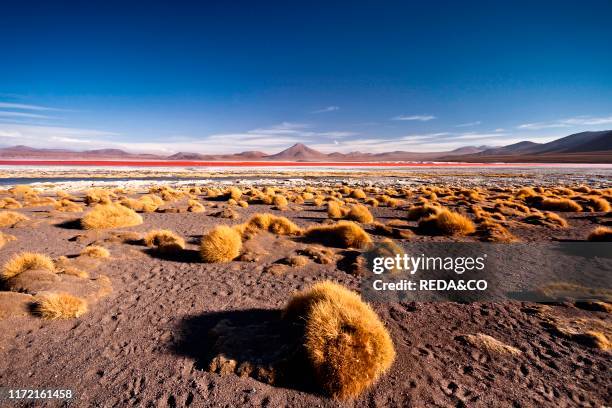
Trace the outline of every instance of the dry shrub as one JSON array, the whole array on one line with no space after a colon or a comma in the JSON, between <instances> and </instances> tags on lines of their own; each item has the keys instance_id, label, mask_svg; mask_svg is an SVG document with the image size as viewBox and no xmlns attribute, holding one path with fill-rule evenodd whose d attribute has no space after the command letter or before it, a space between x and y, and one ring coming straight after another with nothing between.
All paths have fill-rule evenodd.
<instances>
[{"instance_id":1,"label":"dry shrub","mask_svg":"<svg viewBox=\"0 0 612 408\"><path fill-rule=\"evenodd\" d=\"M315 373L317 381L324 391L335 398L344 399L356 397L373 384L390 368L395 358L395 350L389 333L372 308L361 300L359 295L336 283L326 281L314 285L310 288L295 294L288 303L284 311L285 318L300 322L305 321L305 348L307 357Z\"/></svg>"},{"instance_id":2,"label":"dry shrub","mask_svg":"<svg viewBox=\"0 0 612 408\"><path fill-rule=\"evenodd\" d=\"M374 198L366 198L364 201L365 204L374 207L378 207L379 205L379 201Z\"/></svg>"},{"instance_id":3,"label":"dry shrub","mask_svg":"<svg viewBox=\"0 0 612 408\"><path fill-rule=\"evenodd\" d=\"M28 196L25 201L25 205L27 206L34 207L42 206L55 205L57 202L54 198L50 197L40 197L36 195L32 195L34 196Z\"/></svg>"},{"instance_id":4,"label":"dry shrub","mask_svg":"<svg viewBox=\"0 0 612 408\"><path fill-rule=\"evenodd\" d=\"M203 236L201 240L200 253L202 260L209 263L224 262L228 262L236 258L240 253L242 246L242 242L240 233L234 229L224 225L221 225L216 227L211 231Z\"/></svg>"},{"instance_id":5,"label":"dry shrub","mask_svg":"<svg viewBox=\"0 0 612 408\"><path fill-rule=\"evenodd\" d=\"M365 192L361 189L356 189L352 191L351 190L350 197L357 199L363 199L367 198L367 196Z\"/></svg>"},{"instance_id":6,"label":"dry shrub","mask_svg":"<svg viewBox=\"0 0 612 408\"><path fill-rule=\"evenodd\" d=\"M288 202L284 195L276 194L273 198L272 202L275 207L280 210L283 210L287 208Z\"/></svg>"},{"instance_id":7,"label":"dry shrub","mask_svg":"<svg viewBox=\"0 0 612 408\"><path fill-rule=\"evenodd\" d=\"M35 301L34 308L34 313L46 319L59 319L78 318L87 312L88 308L87 303L84 299L64 293L51 293L42 295Z\"/></svg>"},{"instance_id":8,"label":"dry shrub","mask_svg":"<svg viewBox=\"0 0 612 408\"><path fill-rule=\"evenodd\" d=\"M315 198L314 197L313 204L318 207L322 206L324 202L324 198L319 196Z\"/></svg>"},{"instance_id":9,"label":"dry shrub","mask_svg":"<svg viewBox=\"0 0 612 408\"><path fill-rule=\"evenodd\" d=\"M525 187L520 189L515 193L515 197L520 198L524 198L538 196L538 194L533 188L529 187Z\"/></svg>"},{"instance_id":10,"label":"dry shrub","mask_svg":"<svg viewBox=\"0 0 612 408\"><path fill-rule=\"evenodd\" d=\"M587 239L594 242L612 242L612 228L601 226L594 229L589 235Z\"/></svg>"},{"instance_id":11,"label":"dry shrub","mask_svg":"<svg viewBox=\"0 0 612 408\"><path fill-rule=\"evenodd\" d=\"M443 209L437 205L427 204L423 204L421 205L416 205L409 207L407 215L407 219L413 221L439 213Z\"/></svg>"},{"instance_id":12,"label":"dry shrub","mask_svg":"<svg viewBox=\"0 0 612 408\"><path fill-rule=\"evenodd\" d=\"M237 202L238 206L240 206L242 208L248 208L249 205L247 201L241 200Z\"/></svg>"},{"instance_id":13,"label":"dry shrub","mask_svg":"<svg viewBox=\"0 0 612 408\"><path fill-rule=\"evenodd\" d=\"M307 239L325 245L343 248L364 248L372 242L370 236L356 223L349 221L339 221L338 223L330 225L314 226L307 229L304 234Z\"/></svg>"},{"instance_id":14,"label":"dry shrub","mask_svg":"<svg viewBox=\"0 0 612 408\"><path fill-rule=\"evenodd\" d=\"M20 222L29 220L29 218L21 213L10 211L2 211L0 214L0 227L12 227L16 224Z\"/></svg>"},{"instance_id":15,"label":"dry shrub","mask_svg":"<svg viewBox=\"0 0 612 408\"><path fill-rule=\"evenodd\" d=\"M558 211L565 212L579 212L583 210L581 206L576 202L570 199L564 198L559 199L551 198L544 198L539 202L538 207L544 210Z\"/></svg>"},{"instance_id":16,"label":"dry shrub","mask_svg":"<svg viewBox=\"0 0 612 408\"><path fill-rule=\"evenodd\" d=\"M419 230L426 233L436 235L467 235L473 233L475 229L474 223L464 215L444 209L441 209L439 212L421 220L418 226Z\"/></svg>"},{"instance_id":17,"label":"dry shrub","mask_svg":"<svg viewBox=\"0 0 612 408\"><path fill-rule=\"evenodd\" d=\"M194 199L190 199L189 201L188 199L188 206L187 210L188 212L201 213L205 211L205 207L198 201Z\"/></svg>"},{"instance_id":18,"label":"dry shrub","mask_svg":"<svg viewBox=\"0 0 612 408\"><path fill-rule=\"evenodd\" d=\"M482 240L488 242L517 242L519 239L512 234L503 226L491 220L486 220L479 224L477 230L477 234L480 235Z\"/></svg>"},{"instance_id":19,"label":"dry shrub","mask_svg":"<svg viewBox=\"0 0 612 408\"><path fill-rule=\"evenodd\" d=\"M80 252L80 256L85 256L93 258L109 258L110 256L110 252L105 248L101 246L97 245L90 245L86 247Z\"/></svg>"},{"instance_id":20,"label":"dry shrub","mask_svg":"<svg viewBox=\"0 0 612 408\"><path fill-rule=\"evenodd\" d=\"M522 351L514 347L504 343L488 335L481 333L473 335L468 335L460 336L460 338L466 342L474 347L483 348L489 351L502 354L507 354L516 356L522 354Z\"/></svg>"},{"instance_id":21,"label":"dry shrub","mask_svg":"<svg viewBox=\"0 0 612 408\"><path fill-rule=\"evenodd\" d=\"M76 265L72 260L65 256L60 256L54 262L56 270L56 273L79 277L80 278L89 278L89 273L79 267L81 265Z\"/></svg>"},{"instance_id":22,"label":"dry shrub","mask_svg":"<svg viewBox=\"0 0 612 408\"><path fill-rule=\"evenodd\" d=\"M581 185L574 188L572 189L575 191L581 193L591 193L591 188L585 185Z\"/></svg>"},{"instance_id":23,"label":"dry shrub","mask_svg":"<svg viewBox=\"0 0 612 408\"><path fill-rule=\"evenodd\" d=\"M86 192L85 201L88 205L100 203L101 204L109 204L112 202L112 198L114 198L117 196L108 190L98 189L91 189Z\"/></svg>"},{"instance_id":24,"label":"dry shrub","mask_svg":"<svg viewBox=\"0 0 612 408\"><path fill-rule=\"evenodd\" d=\"M293 255L284 259L284 263L293 267L301 267L307 265L309 261L309 258L305 256L301 255Z\"/></svg>"},{"instance_id":25,"label":"dry shrub","mask_svg":"<svg viewBox=\"0 0 612 408\"><path fill-rule=\"evenodd\" d=\"M16 237L12 235L0 232L0 248L5 247L3 246L7 244L6 243L16 240Z\"/></svg>"},{"instance_id":26,"label":"dry shrub","mask_svg":"<svg viewBox=\"0 0 612 408\"><path fill-rule=\"evenodd\" d=\"M334 219L342 218L342 213L340 204L336 201L329 201L327 204L327 213L329 218Z\"/></svg>"},{"instance_id":27,"label":"dry shrub","mask_svg":"<svg viewBox=\"0 0 612 408\"><path fill-rule=\"evenodd\" d=\"M568 227L568 222L563 218L557 214L552 212L546 212L542 213L538 212L530 215L524 218L523 222L530 224L538 225L542 225L550 227L555 228L559 227L564 228Z\"/></svg>"},{"instance_id":28,"label":"dry shrub","mask_svg":"<svg viewBox=\"0 0 612 408\"><path fill-rule=\"evenodd\" d=\"M233 199L233 200L237 201L241 198L243 193L242 192L239 188L235 187L230 187L228 193L229 198Z\"/></svg>"},{"instance_id":29,"label":"dry shrub","mask_svg":"<svg viewBox=\"0 0 612 408\"><path fill-rule=\"evenodd\" d=\"M22 208L22 205L18 201L11 197L7 197L0 200L0 208L7 209L17 209Z\"/></svg>"},{"instance_id":30,"label":"dry shrub","mask_svg":"<svg viewBox=\"0 0 612 408\"><path fill-rule=\"evenodd\" d=\"M141 216L131 209L118 204L99 204L81 218L81 224L84 229L102 229L128 227L142 224L143 220Z\"/></svg>"},{"instance_id":31,"label":"dry shrub","mask_svg":"<svg viewBox=\"0 0 612 408\"><path fill-rule=\"evenodd\" d=\"M241 234L255 234L260 231L267 231L279 235L297 235L301 233L302 229L285 217L278 216L268 213L258 214L253 215L245 224L237 227Z\"/></svg>"},{"instance_id":32,"label":"dry shrub","mask_svg":"<svg viewBox=\"0 0 612 408\"><path fill-rule=\"evenodd\" d=\"M310 200L314 198L314 194L312 192L306 191L302 193L302 198L305 200Z\"/></svg>"},{"instance_id":33,"label":"dry shrub","mask_svg":"<svg viewBox=\"0 0 612 408\"><path fill-rule=\"evenodd\" d=\"M350 220L356 221L362 223L372 223L374 220L374 218L367 207L365 205L357 204L352 206L351 206L346 218Z\"/></svg>"},{"instance_id":34,"label":"dry shrub","mask_svg":"<svg viewBox=\"0 0 612 408\"><path fill-rule=\"evenodd\" d=\"M182 251L185 247L185 243L184 239L173 232L169 230L152 230L147 233L144 238L145 244L149 247L155 247L159 251L163 253L172 253Z\"/></svg>"},{"instance_id":35,"label":"dry shrub","mask_svg":"<svg viewBox=\"0 0 612 408\"><path fill-rule=\"evenodd\" d=\"M18 275L28 270L39 269L43 269L54 273L55 267L51 258L43 254L28 252L23 252L14 255L5 263L1 277L2 279L6 280Z\"/></svg>"},{"instance_id":36,"label":"dry shrub","mask_svg":"<svg viewBox=\"0 0 612 408\"><path fill-rule=\"evenodd\" d=\"M10 193L16 196L23 197L23 196L32 195L36 194L36 191L34 189L27 185L17 185L9 189Z\"/></svg>"},{"instance_id":37,"label":"dry shrub","mask_svg":"<svg viewBox=\"0 0 612 408\"><path fill-rule=\"evenodd\" d=\"M63 198L55 204L55 210L61 212L82 212L84 207L76 203L65 198Z\"/></svg>"},{"instance_id":38,"label":"dry shrub","mask_svg":"<svg viewBox=\"0 0 612 408\"><path fill-rule=\"evenodd\" d=\"M588 197L583 197L584 205L590 209L595 212L610 212L612 209L609 202L606 199L594 196L586 196Z\"/></svg>"}]
</instances>

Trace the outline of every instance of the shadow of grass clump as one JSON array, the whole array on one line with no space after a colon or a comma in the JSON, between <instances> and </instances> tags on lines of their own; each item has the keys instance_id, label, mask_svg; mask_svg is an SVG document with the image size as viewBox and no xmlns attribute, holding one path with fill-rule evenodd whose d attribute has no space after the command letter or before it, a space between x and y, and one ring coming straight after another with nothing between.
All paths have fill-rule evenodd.
<instances>
[{"instance_id":1,"label":"shadow of grass clump","mask_svg":"<svg viewBox=\"0 0 612 408\"><path fill-rule=\"evenodd\" d=\"M186 317L179 323L176 339L171 346L172 352L195 360L196 368L224 375L233 374L245 377L251 377L264 383L313 393L317 390L310 367L303 349L303 326L281 319L281 310L250 309L248 310L217 312Z\"/></svg>"}]
</instances>

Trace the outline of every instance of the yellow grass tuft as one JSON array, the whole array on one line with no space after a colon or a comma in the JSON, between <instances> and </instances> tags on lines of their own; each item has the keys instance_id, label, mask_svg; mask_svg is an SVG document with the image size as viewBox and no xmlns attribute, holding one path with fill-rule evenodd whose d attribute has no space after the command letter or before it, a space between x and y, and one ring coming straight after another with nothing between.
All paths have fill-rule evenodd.
<instances>
[{"instance_id":1,"label":"yellow grass tuft","mask_svg":"<svg viewBox=\"0 0 612 408\"><path fill-rule=\"evenodd\" d=\"M342 213L340 204L336 201L329 201L327 204L327 209L328 217L334 219L342 218Z\"/></svg>"},{"instance_id":2,"label":"yellow grass tuft","mask_svg":"<svg viewBox=\"0 0 612 408\"><path fill-rule=\"evenodd\" d=\"M221 225L216 227L211 231L202 237L200 251L201 257L204 262L212 263L219 262L229 262L238 256L242 247L242 242L240 233L234 229L224 225Z\"/></svg>"},{"instance_id":3,"label":"yellow grass tuft","mask_svg":"<svg viewBox=\"0 0 612 408\"><path fill-rule=\"evenodd\" d=\"M347 215L346 214L346 219L356 221L362 223L372 223L374 220L374 218L367 207L365 205L357 204L352 206L351 206L349 211Z\"/></svg>"},{"instance_id":4,"label":"yellow grass tuft","mask_svg":"<svg viewBox=\"0 0 612 408\"><path fill-rule=\"evenodd\" d=\"M87 312L88 308L87 302L84 299L64 293L50 293L41 296L35 301L34 310L36 314L46 319L61 319L78 318Z\"/></svg>"},{"instance_id":5,"label":"yellow grass tuft","mask_svg":"<svg viewBox=\"0 0 612 408\"><path fill-rule=\"evenodd\" d=\"M131 209L117 204L99 204L81 218L81 224L84 229L102 229L128 227L142 224L143 220L141 216Z\"/></svg>"},{"instance_id":6,"label":"yellow grass tuft","mask_svg":"<svg viewBox=\"0 0 612 408\"><path fill-rule=\"evenodd\" d=\"M585 205L593 211L598 212L611 212L612 208L610 204L606 199L594 196L588 196L584 197Z\"/></svg>"},{"instance_id":7,"label":"yellow grass tuft","mask_svg":"<svg viewBox=\"0 0 612 408\"><path fill-rule=\"evenodd\" d=\"M579 212L584 209L576 202L570 199L566 198L557 199L553 198L544 198L538 205L540 209L546 210L568 212Z\"/></svg>"},{"instance_id":8,"label":"yellow grass tuft","mask_svg":"<svg viewBox=\"0 0 612 408\"><path fill-rule=\"evenodd\" d=\"M28 217L20 213L12 211L2 211L0 214L0 227L11 227L22 221L30 220Z\"/></svg>"},{"instance_id":9,"label":"yellow grass tuft","mask_svg":"<svg viewBox=\"0 0 612 408\"><path fill-rule=\"evenodd\" d=\"M37 253L27 252L24 252L14 255L5 263L1 277L4 281L18 275L28 270L39 269L44 269L54 273L55 267L51 258L46 255Z\"/></svg>"},{"instance_id":10,"label":"yellow grass tuft","mask_svg":"<svg viewBox=\"0 0 612 408\"><path fill-rule=\"evenodd\" d=\"M425 204L412 206L408 209L407 218L409 220L413 220L413 221L439 213L443 209L440 207L435 205L429 204Z\"/></svg>"},{"instance_id":11,"label":"yellow grass tuft","mask_svg":"<svg viewBox=\"0 0 612 408\"><path fill-rule=\"evenodd\" d=\"M367 198L367 196L365 192L361 189L356 189L352 191L351 190L350 197L357 199L363 199Z\"/></svg>"},{"instance_id":12,"label":"yellow grass tuft","mask_svg":"<svg viewBox=\"0 0 612 408\"><path fill-rule=\"evenodd\" d=\"M169 230L152 230L147 233L144 238L145 244L149 247L155 247L159 251L165 253L172 253L182 251L185 247L185 243L184 239L173 232Z\"/></svg>"},{"instance_id":13,"label":"yellow grass tuft","mask_svg":"<svg viewBox=\"0 0 612 408\"><path fill-rule=\"evenodd\" d=\"M588 239L589 241L598 242L612 242L612 228L601 226L596 228L589 234Z\"/></svg>"},{"instance_id":14,"label":"yellow grass tuft","mask_svg":"<svg viewBox=\"0 0 612 408\"><path fill-rule=\"evenodd\" d=\"M361 300L359 295L336 283L326 281L314 285L310 288L296 294L291 298L284 311L284 317L305 322L305 348L307 356L313 368L319 384L332 397L340 399L348 399L356 397L373 384L390 368L395 358L395 350L389 333L372 308Z\"/></svg>"},{"instance_id":15,"label":"yellow grass tuft","mask_svg":"<svg viewBox=\"0 0 612 408\"><path fill-rule=\"evenodd\" d=\"M15 209L22 208L22 205L18 201L11 197L6 197L0 200L0 208L7 209Z\"/></svg>"},{"instance_id":16,"label":"yellow grass tuft","mask_svg":"<svg viewBox=\"0 0 612 408\"><path fill-rule=\"evenodd\" d=\"M441 209L438 213L421 220L418 226L420 230L426 233L437 235L467 235L473 233L475 229L474 223L464 215L444 209Z\"/></svg>"},{"instance_id":17,"label":"yellow grass tuft","mask_svg":"<svg viewBox=\"0 0 612 408\"><path fill-rule=\"evenodd\" d=\"M17 185L8 190L10 193L16 196L22 197L24 196L36 194L36 192L34 189L27 185Z\"/></svg>"},{"instance_id":18,"label":"yellow grass tuft","mask_svg":"<svg viewBox=\"0 0 612 408\"><path fill-rule=\"evenodd\" d=\"M343 248L363 248L370 244L372 240L368 234L356 223L349 221L341 221L331 225L313 226L307 229L304 234L307 239L325 245Z\"/></svg>"},{"instance_id":19,"label":"yellow grass tuft","mask_svg":"<svg viewBox=\"0 0 612 408\"><path fill-rule=\"evenodd\" d=\"M297 235L301 233L302 229L285 217L278 216L267 213L261 214L259 213L252 216L241 228L241 233L256 233L260 231L266 231L281 235Z\"/></svg>"},{"instance_id":20,"label":"yellow grass tuft","mask_svg":"<svg viewBox=\"0 0 612 408\"><path fill-rule=\"evenodd\" d=\"M105 248L101 246L97 245L90 245L86 247L80 252L80 256L85 256L93 258L109 258L110 256L110 252Z\"/></svg>"},{"instance_id":21,"label":"yellow grass tuft","mask_svg":"<svg viewBox=\"0 0 612 408\"><path fill-rule=\"evenodd\" d=\"M278 209L284 209L288 206L288 202L285 196L278 194L277 193L274 197L272 202L274 206Z\"/></svg>"},{"instance_id":22,"label":"yellow grass tuft","mask_svg":"<svg viewBox=\"0 0 612 408\"><path fill-rule=\"evenodd\" d=\"M519 239L512 234L502 225L497 223L492 220L485 220L478 225L477 232L481 237L482 240L488 242L517 242Z\"/></svg>"},{"instance_id":23,"label":"yellow grass tuft","mask_svg":"<svg viewBox=\"0 0 612 408\"><path fill-rule=\"evenodd\" d=\"M201 213L205 211L205 209L204 205L197 200L193 199L189 199L191 200L188 200L188 206L187 211L190 212L197 213Z\"/></svg>"},{"instance_id":24,"label":"yellow grass tuft","mask_svg":"<svg viewBox=\"0 0 612 408\"><path fill-rule=\"evenodd\" d=\"M64 198L55 203L55 210L59 211L60 212L82 212L84 207L74 202L69 200L69 199Z\"/></svg>"},{"instance_id":25,"label":"yellow grass tuft","mask_svg":"<svg viewBox=\"0 0 612 408\"><path fill-rule=\"evenodd\" d=\"M234 199L232 200L238 201L241 197L243 193L242 192L239 188L235 187L230 187L228 192L229 198Z\"/></svg>"}]
</instances>

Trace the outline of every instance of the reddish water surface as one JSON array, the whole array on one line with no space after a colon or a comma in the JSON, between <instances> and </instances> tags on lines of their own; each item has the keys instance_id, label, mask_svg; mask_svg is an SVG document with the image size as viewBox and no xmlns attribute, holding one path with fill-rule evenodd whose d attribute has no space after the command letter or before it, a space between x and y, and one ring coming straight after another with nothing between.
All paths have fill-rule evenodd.
<instances>
[{"instance_id":1,"label":"reddish water surface","mask_svg":"<svg viewBox=\"0 0 612 408\"><path fill-rule=\"evenodd\" d=\"M612 164L579 164L557 163L452 163L384 162L297 162L235 161L130 161L108 160L91 161L85 160L0 160L0 165L39 166L85 166L108 167L119 166L138 167L597 167L610 168Z\"/></svg>"}]
</instances>

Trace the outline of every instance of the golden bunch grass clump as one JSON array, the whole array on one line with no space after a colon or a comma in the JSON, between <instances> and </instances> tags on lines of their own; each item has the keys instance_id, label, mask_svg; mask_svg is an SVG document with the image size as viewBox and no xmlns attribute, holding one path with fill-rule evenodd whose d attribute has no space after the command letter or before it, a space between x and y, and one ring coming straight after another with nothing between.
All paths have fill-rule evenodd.
<instances>
[{"instance_id":1,"label":"golden bunch grass clump","mask_svg":"<svg viewBox=\"0 0 612 408\"><path fill-rule=\"evenodd\" d=\"M28 217L20 213L12 211L2 211L0 214L0 227L11 227L20 222L29 220Z\"/></svg>"},{"instance_id":2,"label":"golden bunch grass clump","mask_svg":"<svg viewBox=\"0 0 612 408\"><path fill-rule=\"evenodd\" d=\"M90 245L86 247L80 252L80 256L85 256L93 258L109 258L110 256L110 252L105 248L101 246L97 245Z\"/></svg>"},{"instance_id":3,"label":"golden bunch grass clump","mask_svg":"<svg viewBox=\"0 0 612 408\"><path fill-rule=\"evenodd\" d=\"M302 232L301 228L287 218L267 213L259 213L253 215L246 223L235 227L243 234L249 233L250 234L254 234L260 231L267 231L279 235L298 235Z\"/></svg>"},{"instance_id":4,"label":"golden bunch grass clump","mask_svg":"<svg viewBox=\"0 0 612 408\"><path fill-rule=\"evenodd\" d=\"M473 233L475 230L475 225L469 218L459 213L453 212L446 209L439 210L439 212L421 220L418 226L420 231L436 235L448 235L452 236L461 235L467 235Z\"/></svg>"},{"instance_id":5,"label":"golden bunch grass clump","mask_svg":"<svg viewBox=\"0 0 612 408\"><path fill-rule=\"evenodd\" d=\"M422 218L437 214L442 210L441 206L430 204L425 203L421 205L414 205L409 208L407 214L406 218L413 221L418 220Z\"/></svg>"},{"instance_id":6,"label":"golden bunch grass clump","mask_svg":"<svg viewBox=\"0 0 612 408\"><path fill-rule=\"evenodd\" d=\"M11 197L6 197L0 200L0 208L7 209L17 209L22 208L22 204L13 198Z\"/></svg>"},{"instance_id":7,"label":"golden bunch grass clump","mask_svg":"<svg viewBox=\"0 0 612 408\"><path fill-rule=\"evenodd\" d=\"M374 218L367 207L364 205L358 204L354 204L356 205L351 206L349 211L347 215L346 214L346 219L368 224L373 222Z\"/></svg>"},{"instance_id":8,"label":"golden bunch grass clump","mask_svg":"<svg viewBox=\"0 0 612 408\"><path fill-rule=\"evenodd\" d=\"M547 212L539 212L533 213L523 219L523 222L538 225L542 225L554 228L565 228L569 226L568 222L562 217L555 213L546 211Z\"/></svg>"},{"instance_id":9,"label":"golden bunch grass clump","mask_svg":"<svg viewBox=\"0 0 612 408\"><path fill-rule=\"evenodd\" d=\"M540 209L546 210L566 212L579 212L583 210L581 206L576 202L570 199L566 198L557 199L553 198L543 198L538 205Z\"/></svg>"},{"instance_id":10,"label":"golden bunch grass clump","mask_svg":"<svg viewBox=\"0 0 612 408\"><path fill-rule=\"evenodd\" d=\"M172 253L182 251L185 247L185 243L184 239L172 231L168 230L152 230L147 233L144 238L145 244L149 247L154 247L159 251L165 253Z\"/></svg>"},{"instance_id":11,"label":"golden bunch grass clump","mask_svg":"<svg viewBox=\"0 0 612 408\"><path fill-rule=\"evenodd\" d=\"M81 218L81 224L84 229L102 229L128 227L142 224L143 220L141 216L131 209L118 204L99 204Z\"/></svg>"},{"instance_id":12,"label":"golden bunch grass clump","mask_svg":"<svg viewBox=\"0 0 612 408\"><path fill-rule=\"evenodd\" d=\"M477 232L481 237L482 240L486 242L517 242L519 239L512 234L502 225L491 220L485 220L478 225Z\"/></svg>"},{"instance_id":13,"label":"golden bunch grass clump","mask_svg":"<svg viewBox=\"0 0 612 408\"><path fill-rule=\"evenodd\" d=\"M237 205L241 207L242 208L248 208L249 205L247 201L241 200L240 199L237 203Z\"/></svg>"},{"instance_id":14,"label":"golden bunch grass clump","mask_svg":"<svg viewBox=\"0 0 612 408\"><path fill-rule=\"evenodd\" d=\"M374 207L378 207L379 205L379 201L374 198L366 198L364 201L365 204Z\"/></svg>"},{"instance_id":15,"label":"golden bunch grass clump","mask_svg":"<svg viewBox=\"0 0 612 408\"><path fill-rule=\"evenodd\" d=\"M50 197L40 197L37 195L31 195L33 196L28 196L25 201L25 205L32 207L55 205L57 202L54 198Z\"/></svg>"},{"instance_id":16,"label":"golden bunch grass clump","mask_svg":"<svg viewBox=\"0 0 612 408\"><path fill-rule=\"evenodd\" d=\"M240 233L234 229L225 225L221 225L216 227L211 231L202 237L200 249L200 254L203 261L209 263L228 262L236 258L240 253L242 246L242 241Z\"/></svg>"},{"instance_id":17,"label":"golden bunch grass clump","mask_svg":"<svg viewBox=\"0 0 612 408\"><path fill-rule=\"evenodd\" d=\"M365 192L361 189L355 189L350 193L350 197L357 199L363 199L367 198L367 196Z\"/></svg>"},{"instance_id":18,"label":"golden bunch grass clump","mask_svg":"<svg viewBox=\"0 0 612 408\"><path fill-rule=\"evenodd\" d=\"M55 210L61 212L82 212L83 210L83 206L79 205L79 204L69 200L70 199L63 198L55 204Z\"/></svg>"},{"instance_id":19,"label":"golden bunch grass clump","mask_svg":"<svg viewBox=\"0 0 612 408\"><path fill-rule=\"evenodd\" d=\"M97 189L91 189L86 192L85 201L88 205L100 203L103 204L109 204L112 202L112 198L114 198L117 196L109 190Z\"/></svg>"},{"instance_id":20,"label":"golden bunch grass clump","mask_svg":"<svg viewBox=\"0 0 612 408\"><path fill-rule=\"evenodd\" d=\"M27 185L17 185L9 189L9 192L13 195L20 197L37 194L36 193L36 191L31 187Z\"/></svg>"},{"instance_id":21,"label":"golden bunch grass clump","mask_svg":"<svg viewBox=\"0 0 612 408\"><path fill-rule=\"evenodd\" d=\"M343 248L364 248L373 241L370 237L359 225L351 221L340 221L331 225L319 225L310 227L304 232L304 236L309 240L325 245Z\"/></svg>"},{"instance_id":22,"label":"golden bunch grass clump","mask_svg":"<svg viewBox=\"0 0 612 408\"><path fill-rule=\"evenodd\" d=\"M324 198L320 196L318 196L313 199L313 204L318 207L322 206L324 202Z\"/></svg>"},{"instance_id":23,"label":"golden bunch grass clump","mask_svg":"<svg viewBox=\"0 0 612 408\"><path fill-rule=\"evenodd\" d=\"M45 319L62 319L77 318L83 315L87 312L88 308L87 302L83 299L66 293L51 293L42 295L35 301L34 308L35 313Z\"/></svg>"},{"instance_id":24,"label":"golden bunch grass clump","mask_svg":"<svg viewBox=\"0 0 612 408\"><path fill-rule=\"evenodd\" d=\"M588 196L583 198L585 202L585 206L586 206L595 212L611 212L612 208L609 202L605 199L600 197L594 196Z\"/></svg>"},{"instance_id":25,"label":"golden bunch grass clump","mask_svg":"<svg viewBox=\"0 0 612 408\"><path fill-rule=\"evenodd\" d=\"M327 213L329 218L334 219L342 218L343 214L339 202L335 201L329 201L327 204Z\"/></svg>"},{"instance_id":26,"label":"golden bunch grass clump","mask_svg":"<svg viewBox=\"0 0 612 408\"><path fill-rule=\"evenodd\" d=\"M386 328L372 308L361 300L360 296L339 284L330 281L326 281L314 285L310 288L295 294L288 303L284 311L285 318L305 322L305 348L307 357L314 371L318 383L326 393L337 399L348 399L356 397L373 384L390 368L395 358L395 352L392 340Z\"/></svg>"},{"instance_id":27,"label":"golden bunch grass clump","mask_svg":"<svg viewBox=\"0 0 612 408\"><path fill-rule=\"evenodd\" d=\"M233 200L237 201L241 198L243 193L239 188L235 187L230 187L228 192L229 198L233 199Z\"/></svg>"},{"instance_id":28,"label":"golden bunch grass clump","mask_svg":"<svg viewBox=\"0 0 612 408\"><path fill-rule=\"evenodd\" d=\"M598 242L612 242L612 228L601 226L596 228L589 234L588 239L589 241Z\"/></svg>"},{"instance_id":29,"label":"golden bunch grass clump","mask_svg":"<svg viewBox=\"0 0 612 408\"><path fill-rule=\"evenodd\" d=\"M273 205L278 209L284 209L288 206L288 201L285 196L284 196L280 194L276 194L273 198Z\"/></svg>"},{"instance_id":30,"label":"golden bunch grass clump","mask_svg":"<svg viewBox=\"0 0 612 408\"><path fill-rule=\"evenodd\" d=\"M190 212L197 213L201 213L205 211L205 209L204 205L197 200L193 199L189 199L191 200L188 200L188 206L187 211Z\"/></svg>"},{"instance_id":31,"label":"golden bunch grass clump","mask_svg":"<svg viewBox=\"0 0 612 408\"><path fill-rule=\"evenodd\" d=\"M55 272L55 266L51 258L46 255L37 253L27 252L23 252L18 254L13 255L4 265L1 277L2 279L6 280L18 275L28 270L39 269L47 270L51 272Z\"/></svg>"}]
</instances>

